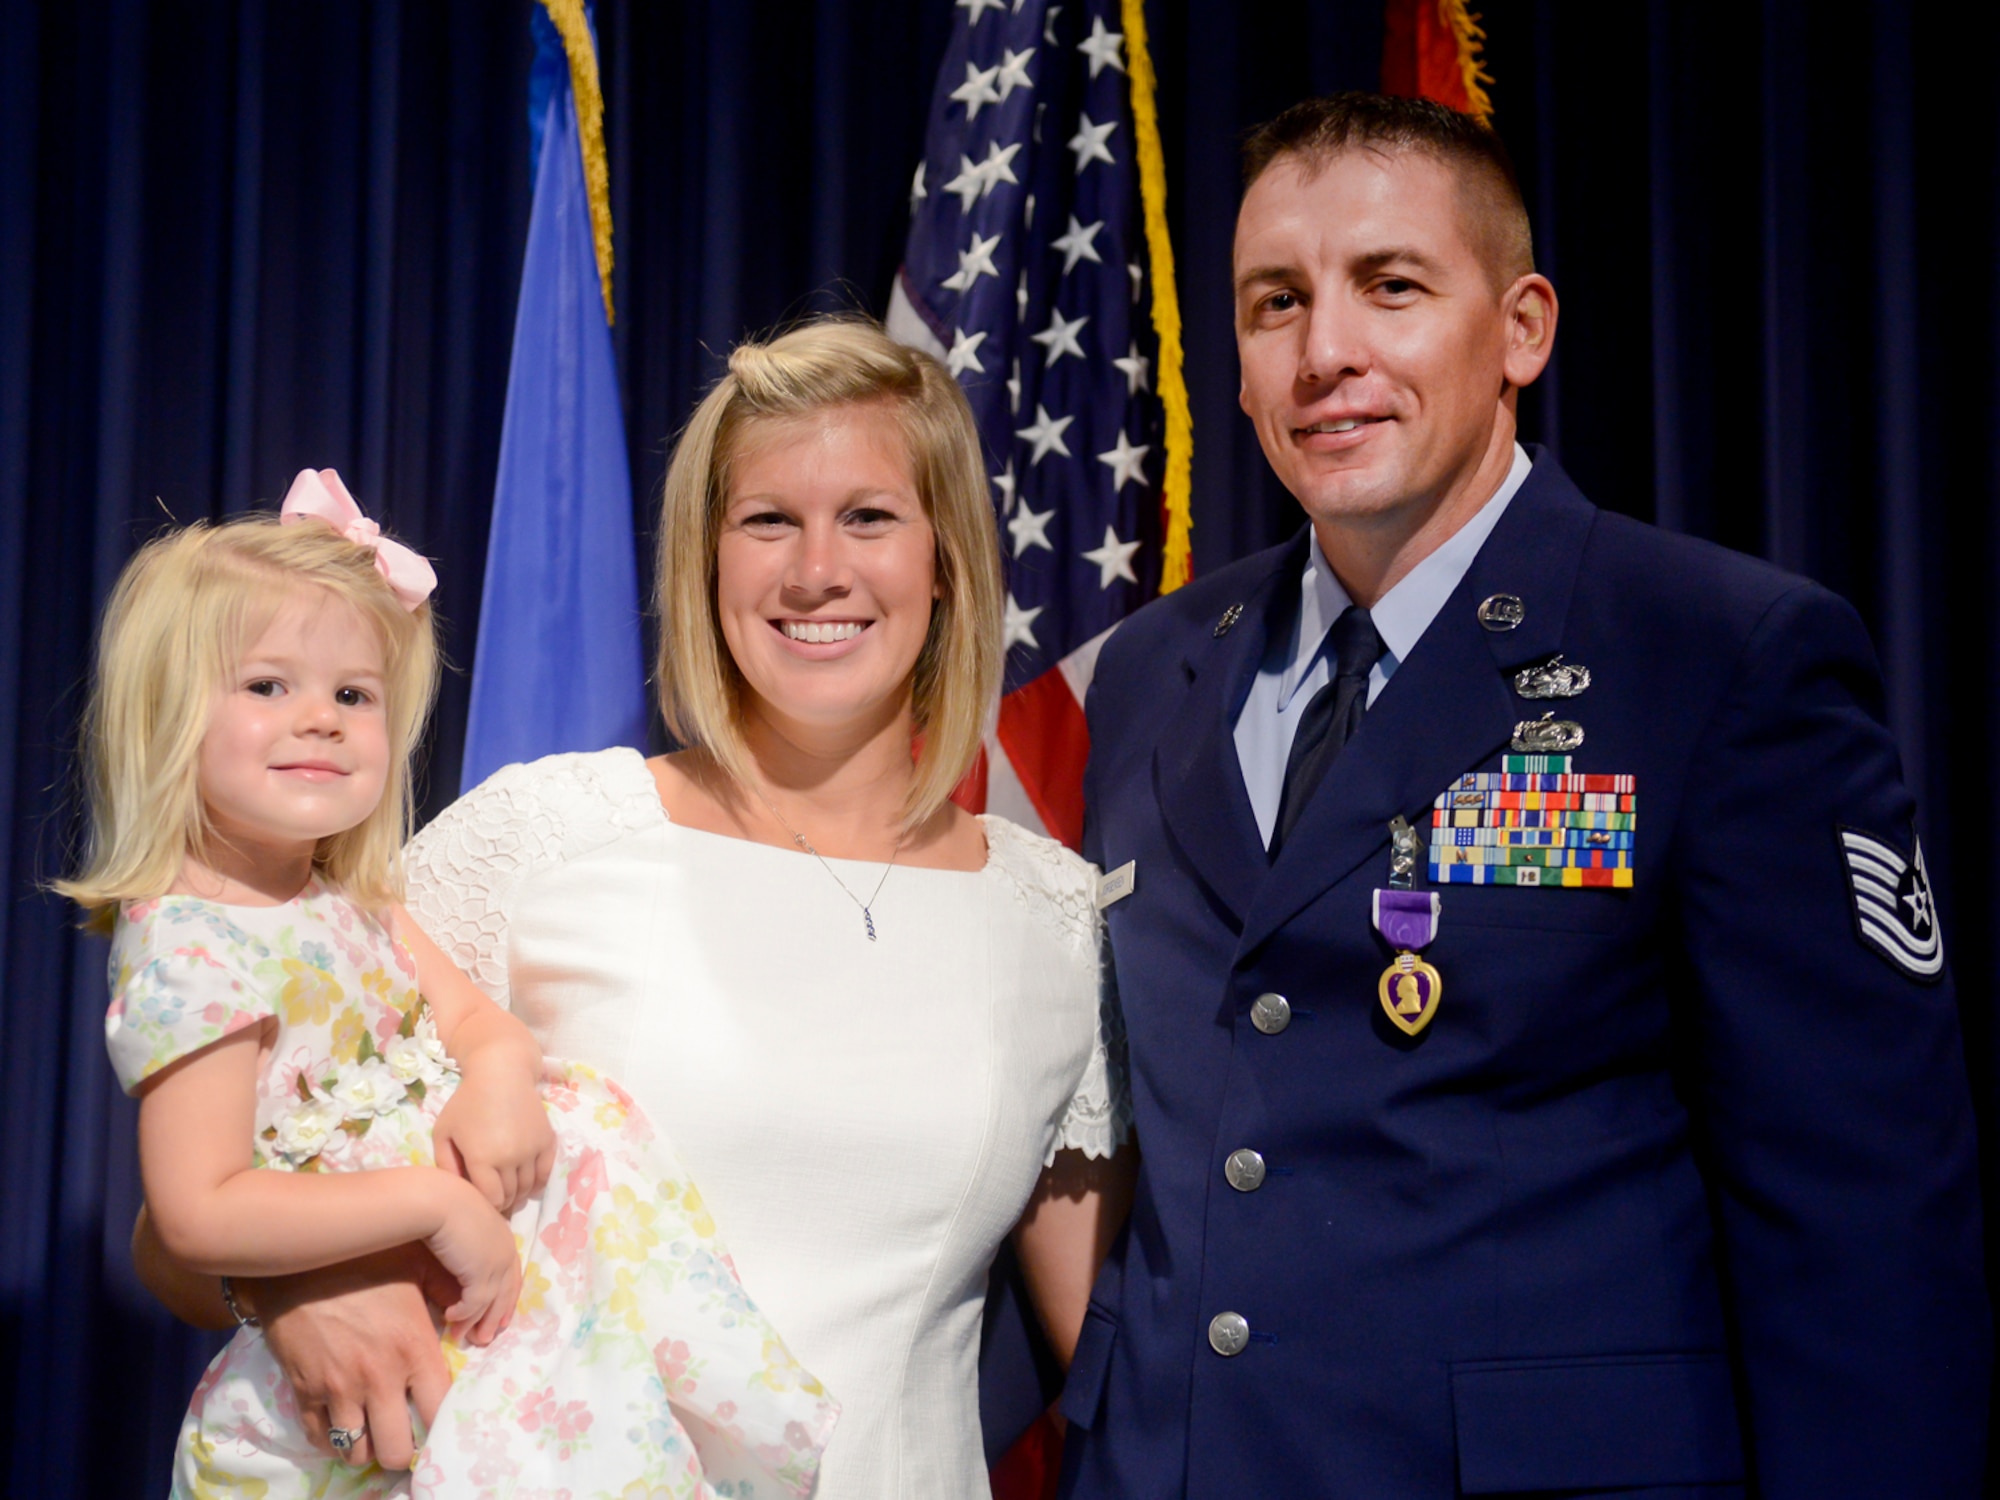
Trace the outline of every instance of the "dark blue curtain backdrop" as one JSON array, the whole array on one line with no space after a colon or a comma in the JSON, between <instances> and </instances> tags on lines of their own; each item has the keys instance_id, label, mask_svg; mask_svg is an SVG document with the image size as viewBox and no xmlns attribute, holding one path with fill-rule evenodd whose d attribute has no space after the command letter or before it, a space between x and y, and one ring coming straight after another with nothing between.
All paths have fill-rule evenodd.
<instances>
[{"instance_id":1,"label":"dark blue curtain backdrop","mask_svg":"<svg viewBox=\"0 0 2000 1500\"><path fill-rule=\"evenodd\" d=\"M451 656L470 663L526 211L526 5L482 0L0 1L0 934L0 1489L9 1495L122 1497L158 1492L177 1419L210 1342L172 1327L133 1283L124 1244L136 1203L132 1116L102 1055L102 953L41 890L73 835L69 747L96 609L124 557L157 526L276 500L302 465L338 467L368 510L437 560ZM1966 74L1959 31L1918 25L1890 0L1833 13L1792 0L1714 7L1524 3L1488 7L1497 124L1521 164L1542 260L1564 300L1556 363L1525 403L1525 420L1598 502L1774 558L1854 598L1876 632L1964 1004L1971 1068L1993 1152L2000 571L1995 356L2000 346L2000 123ZM599 0L618 259L618 341L642 537L673 433L736 336L821 305L882 306L905 232L906 194L951 13L950 0L762 0L655 5ZM1374 82L1381 38L1380 0L1224 5L1152 0L1195 429L1195 562L1205 570L1290 532L1298 521L1237 412L1227 276L1238 132L1306 92ZM466 699L461 675L447 685L434 740L428 807L454 796Z\"/></svg>"}]
</instances>

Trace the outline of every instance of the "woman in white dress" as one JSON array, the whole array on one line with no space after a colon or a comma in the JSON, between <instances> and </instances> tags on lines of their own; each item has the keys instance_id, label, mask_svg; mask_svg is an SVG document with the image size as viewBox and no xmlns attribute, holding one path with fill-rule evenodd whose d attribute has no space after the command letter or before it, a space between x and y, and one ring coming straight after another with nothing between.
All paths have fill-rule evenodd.
<instances>
[{"instance_id":1,"label":"woman in white dress","mask_svg":"<svg viewBox=\"0 0 2000 1500\"><path fill-rule=\"evenodd\" d=\"M684 432L666 483L659 565L661 707L684 751L650 761L623 749L507 767L445 811L408 849L409 906L441 946L555 1055L595 1065L627 1086L689 1167L753 1296L844 1407L816 1492L828 1500L953 1500L987 1496L974 1371L987 1269L1011 1232L1036 1307L1062 1359L1073 1346L1094 1274L1129 1198L1130 1153L1116 1006L1101 997L1094 871L1073 853L996 817L972 818L947 799L973 759L1001 663L999 562L978 439L958 386L937 363L858 321L840 319L741 347ZM396 1410L405 1391L421 1416L438 1389L405 1263L243 1287L314 1421L368 1426L376 1455L391 1463L408 1451ZM213 1296L163 1268L141 1234L148 1280L185 1315L200 1315Z\"/></svg>"}]
</instances>

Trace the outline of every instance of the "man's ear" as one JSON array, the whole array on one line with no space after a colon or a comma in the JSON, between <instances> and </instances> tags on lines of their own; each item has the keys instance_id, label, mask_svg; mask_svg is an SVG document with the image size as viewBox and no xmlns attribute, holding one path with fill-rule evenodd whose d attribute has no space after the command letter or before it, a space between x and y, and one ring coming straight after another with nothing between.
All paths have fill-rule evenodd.
<instances>
[{"instance_id":1,"label":"man's ear","mask_svg":"<svg viewBox=\"0 0 2000 1500\"><path fill-rule=\"evenodd\" d=\"M1507 325L1507 349L1502 370L1508 385L1518 388L1531 384L1542 373L1552 354L1559 306L1552 283L1539 273L1531 273L1516 280L1503 298L1503 312Z\"/></svg>"}]
</instances>

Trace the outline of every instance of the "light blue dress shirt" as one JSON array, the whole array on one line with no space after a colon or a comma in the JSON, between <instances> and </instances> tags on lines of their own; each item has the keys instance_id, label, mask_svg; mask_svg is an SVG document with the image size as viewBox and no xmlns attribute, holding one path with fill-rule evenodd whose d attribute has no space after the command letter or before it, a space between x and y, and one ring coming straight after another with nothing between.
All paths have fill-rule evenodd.
<instances>
[{"instance_id":1,"label":"light blue dress shirt","mask_svg":"<svg viewBox=\"0 0 2000 1500\"><path fill-rule=\"evenodd\" d=\"M1301 602L1291 635L1273 638L1233 730L1239 762L1263 842L1268 849L1279 809L1287 760L1303 709L1332 675L1325 639L1333 623L1353 603L1326 560L1314 533L1301 582ZM1457 586L1530 471L1532 461L1517 442L1509 472L1497 491L1470 520L1385 593L1369 614L1387 649L1371 671L1367 700L1371 706Z\"/></svg>"}]
</instances>

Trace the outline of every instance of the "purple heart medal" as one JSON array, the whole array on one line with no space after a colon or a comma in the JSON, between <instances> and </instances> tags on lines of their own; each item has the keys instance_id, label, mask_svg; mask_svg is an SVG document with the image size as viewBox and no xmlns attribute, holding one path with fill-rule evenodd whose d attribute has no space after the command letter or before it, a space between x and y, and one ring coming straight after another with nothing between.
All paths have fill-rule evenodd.
<instances>
[{"instance_id":1,"label":"purple heart medal","mask_svg":"<svg viewBox=\"0 0 2000 1500\"><path fill-rule=\"evenodd\" d=\"M1413 889L1419 839L1411 825L1399 815L1391 824L1392 843L1390 888L1377 888L1373 894L1373 926L1399 952L1379 980L1378 991L1386 1016L1405 1034L1414 1037L1426 1028L1435 1015L1443 987L1440 972L1417 954L1436 937L1441 913L1440 893Z\"/></svg>"}]
</instances>

